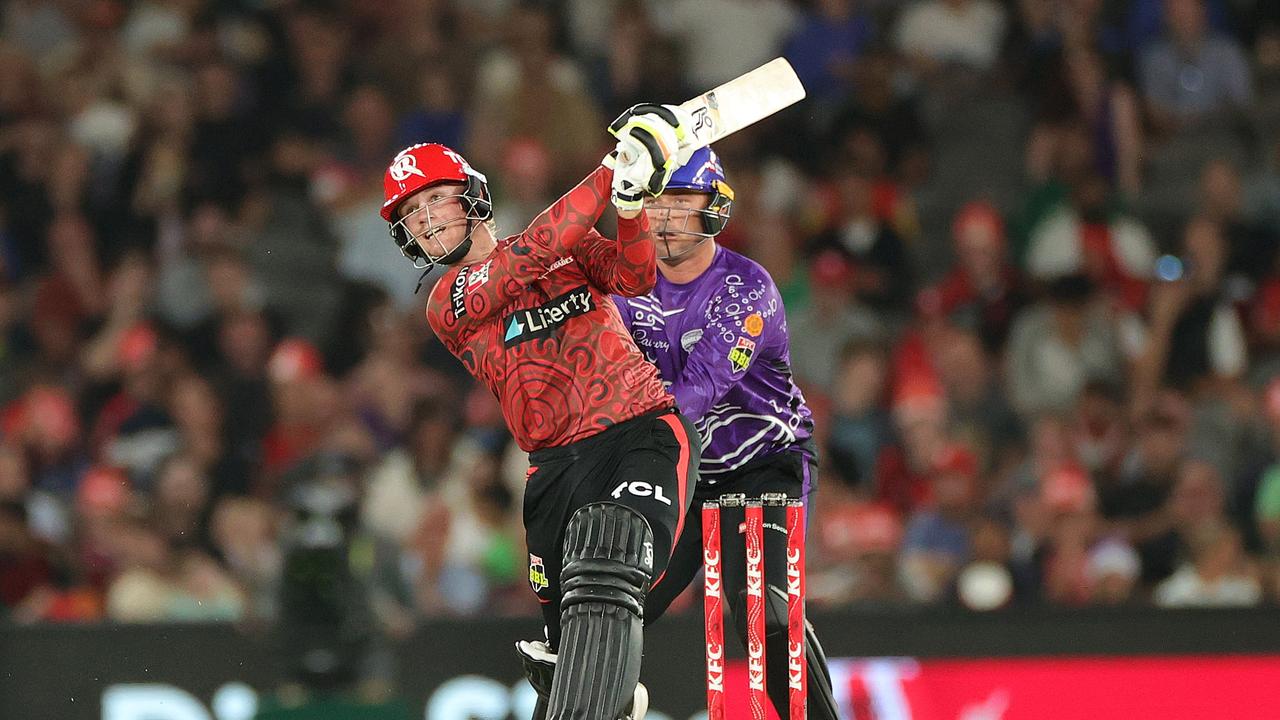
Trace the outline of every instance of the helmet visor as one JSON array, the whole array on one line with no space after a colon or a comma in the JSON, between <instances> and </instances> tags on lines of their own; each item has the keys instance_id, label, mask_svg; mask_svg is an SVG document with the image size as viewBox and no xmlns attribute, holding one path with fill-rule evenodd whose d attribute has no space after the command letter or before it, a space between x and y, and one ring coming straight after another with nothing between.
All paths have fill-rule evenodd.
<instances>
[{"instance_id":1,"label":"helmet visor","mask_svg":"<svg viewBox=\"0 0 1280 720\"><path fill-rule=\"evenodd\" d=\"M470 197L459 191L458 193L438 196L405 211L396 211L401 216L392 223L392 234L403 253L415 261L415 266L423 267L440 262L454 252L468 240L476 222L483 222ZM467 224L467 230L459 238L453 233L445 233L449 228L459 224ZM413 245L420 251L417 257L413 252ZM419 265L419 261L424 261L426 265Z\"/></svg>"}]
</instances>

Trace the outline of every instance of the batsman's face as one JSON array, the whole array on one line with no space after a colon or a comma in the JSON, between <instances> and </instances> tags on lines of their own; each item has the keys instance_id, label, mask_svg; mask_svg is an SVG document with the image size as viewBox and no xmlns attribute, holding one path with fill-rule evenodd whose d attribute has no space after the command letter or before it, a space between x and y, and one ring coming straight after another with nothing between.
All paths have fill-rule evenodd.
<instances>
[{"instance_id":1,"label":"batsman's face","mask_svg":"<svg viewBox=\"0 0 1280 720\"><path fill-rule=\"evenodd\" d=\"M651 230L657 246L657 254L660 259L679 259L685 257L695 247L707 239L703 223L702 211L707 210L712 198L710 194L687 190L668 190L658 197L646 202L645 209Z\"/></svg>"},{"instance_id":2,"label":"batsman's face","mask_svg":"<svg viewBox=\"0 0 1280 720\"><path fill-rule=\"evenodd\" d=\"M444 256L465 239L467 214L461 202L464 186L459 183L442 183L424 189L408 197L400 206L398 210L400 221L422 249L429 255L436 258Z\"/></svg>"}]
</instances>

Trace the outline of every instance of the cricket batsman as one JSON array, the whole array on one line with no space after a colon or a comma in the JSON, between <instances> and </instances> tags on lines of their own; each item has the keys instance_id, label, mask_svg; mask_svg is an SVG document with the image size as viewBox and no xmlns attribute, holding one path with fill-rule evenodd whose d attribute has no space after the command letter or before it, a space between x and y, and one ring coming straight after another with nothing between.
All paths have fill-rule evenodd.
<instances>
[{"instance_id":1,"label":"cricket batsman","mask_svg":"<svg viewBox=\"0 0 1280 720\"><path fill-rule=\"evenodd\" d=\"M632 339L609 295L636 296L652 290L656 276L654 243L643 207L647 198L661 193L676 166L688 132L689 114L673 106L645 105L633 107L610 126L618 145L602 164L516 235L497 240L487 179L453 150L438 144L412 145L395 156L385 174L382 214L399 249L422 270L439 264L448 268L429 293L426 315L434 332L467 369L496 395L514 440L531 455L523 506L531 584L543 611L547 642L520 642L516 645L539 697L535 718L640 719L648 706L640 675L645 597L658 584L686 518L701 452L696 434ZM604 237L592 228L610 201L619 213L617 240Z\"/></svg>"}]
</instances>

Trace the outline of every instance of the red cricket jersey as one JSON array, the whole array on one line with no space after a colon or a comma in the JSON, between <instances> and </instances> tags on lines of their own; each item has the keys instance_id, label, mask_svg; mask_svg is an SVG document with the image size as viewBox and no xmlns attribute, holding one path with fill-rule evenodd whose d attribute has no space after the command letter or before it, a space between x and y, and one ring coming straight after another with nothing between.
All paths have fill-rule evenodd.
<instances>
[{"instance_id":1,"label":"red cricket jersey","mask_svg":"<svg viewBox=\"0 0 1280 720\"><path fill-rule=\"evenodd\" d=\"M485 383L501 402L505 420L520 447L527 451L562 445L586 438L608 427L653 410L675 406L654 368L638 350L608 294L637 296L651 290L656 280L655 252L644 213L633 220L619 220L618 240L607 239L593 229L609 198L612 172L602 166L541 214L521 234L504 239L484 261L448 270L431 290L426 317L438 337L475 377Z\"/></svg>"}]
</instances>

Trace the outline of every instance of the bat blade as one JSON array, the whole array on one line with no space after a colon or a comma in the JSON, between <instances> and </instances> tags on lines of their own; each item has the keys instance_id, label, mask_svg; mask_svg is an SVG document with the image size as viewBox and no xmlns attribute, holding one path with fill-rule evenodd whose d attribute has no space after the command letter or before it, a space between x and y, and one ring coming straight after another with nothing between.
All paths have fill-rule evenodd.
<instances>
[{"instance_id":1,"label":"bat blade","mask_svg":"<svg viewBox=\"0 0 1280 720\"><path fill-rule=\"evenodd\" d=\"M784 58L779 57L682 104L682 108L694 117L695 148L713 143L777 112L803 99L806 93L795 71Z\"/></svg>"}]
</instances>

